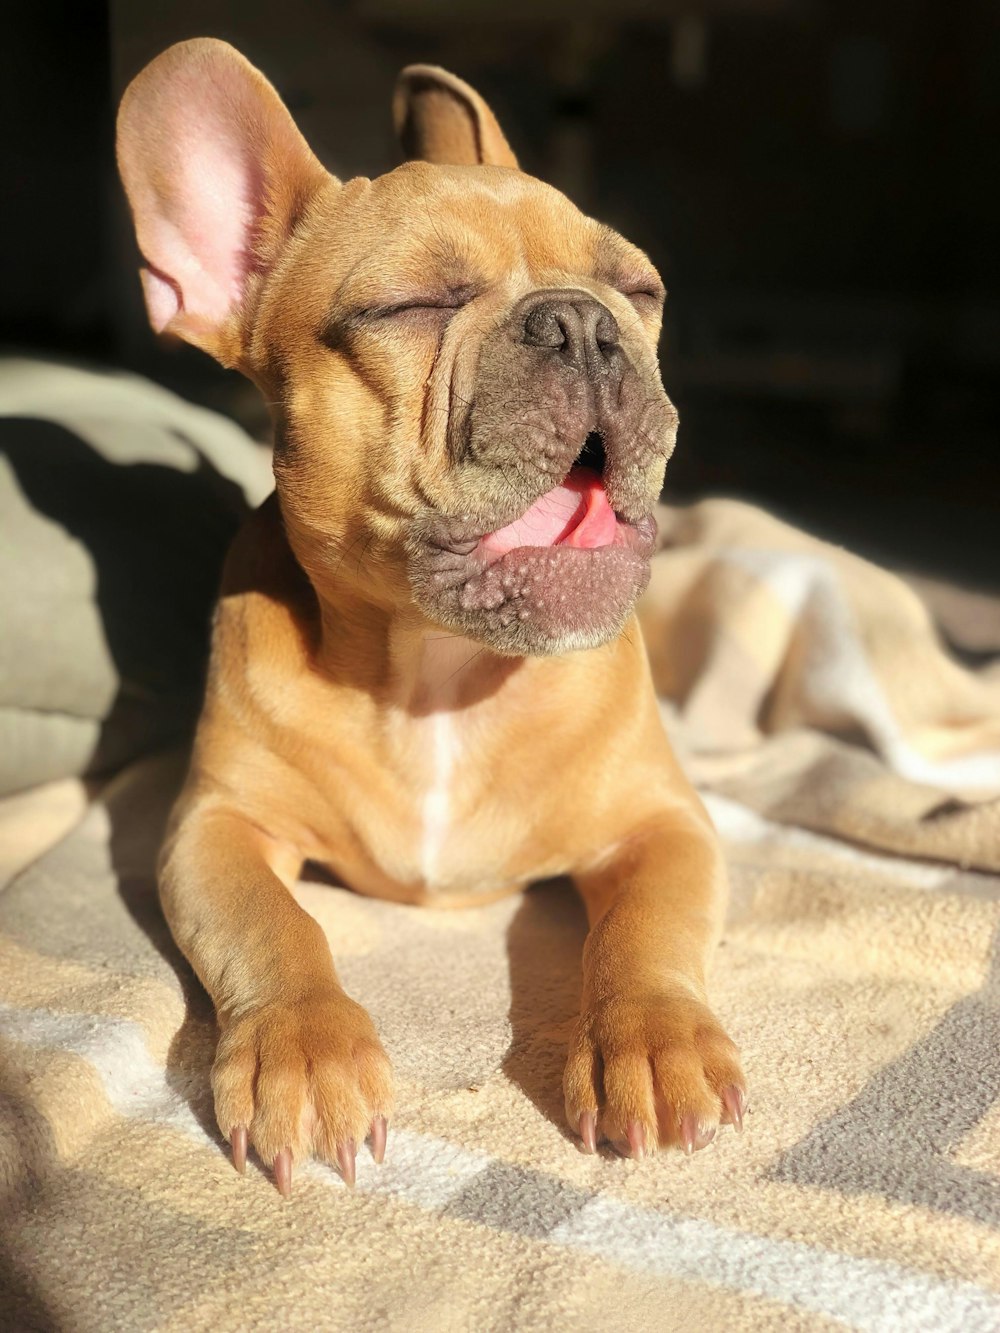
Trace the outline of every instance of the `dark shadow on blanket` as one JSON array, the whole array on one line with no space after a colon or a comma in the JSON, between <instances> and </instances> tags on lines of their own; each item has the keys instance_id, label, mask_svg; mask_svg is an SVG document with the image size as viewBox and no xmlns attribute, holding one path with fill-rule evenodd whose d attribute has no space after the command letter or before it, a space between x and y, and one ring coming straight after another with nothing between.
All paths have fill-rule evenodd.
<instances>
[{"instance_id":1,"label":"dark shadow on blanket","mask_svg":"<svg viewBox=\"0 0 1000 1333\"><path fill-rule=\"evenodd\" d=\"M0 1217L8 1215L15 1196L29 1196L34 1202L49 1172L58 1160L58 1152L51 1127L45 1117L32 1106L29 1099L16 1084L17 1072L0 1067L0 1136L16 1136L16 1151L10 1154L9 1161L14 1164L14 1176L0 1175ZM32 1273L35 1257L30 1251L21 1256L18 1250L27 1245L22 1237L16 1239L0 1227L0 1329L21 1333L56 1333L67 1326L57 1314L54 1305Z\"/></svg>"},{"instance_id":2,"label":"dark shadow on blanket","mask_svg":"<svg viewBox=\"0 0 1000 1333\"><path fill-rule=\"evenodd\" d=\"M183 781L188 754L179 750L174 756L157 755L131 766L119 780L112 781L102 798L109 815L109 856L119 895L130 916L177 977L183 995L185 1018L173 1036L166 1058L165 1079L172 1092L186 1103L205 1133L223 1143L214 1114L210 1075L218 1033L211 1000L175 943L161 909L156 882L156 862L170 809Z\"/></svg>"},{"instance_id":3,"label":"dark shadow on blanket","mask_svg":"<svg viewBox=\"0 0 1000 1333\"><path fill-rule=\"evenodd\" d=\"M541 883L525 894L508 929L507 944L510 973L511 999L509 1014L511 1041L502 1066L505 1074L566 1137L572 1137L565 1121L562 1080L571 1028L579 1012L582 950L586 932L586 916L581 902L568 880Z\"/></svg>"},{"instance_id":4,"label":"dark shadow on blanket","mask_svg":"<svg viewBox=\"0 0 1000 1333\"><path fill-rule=\"evenodd\" d=\"M127 761L188 732L197 713L207 655L208 629L225 553L248 508L241 488L216 470L186 437L182 437L198 454L198 466L192 472L158 463L113 463L66 426L39 418L0 417L0 454L8 459L24 498L39 515L59 525L87 550L95 572L95 596L106 642L118 679L118 688L84 775L97 776L115 772Z\"/></svg>"},{"instance_id":5,"label":"dark shadow on blanket","mask_svg":"<svg viewBox=\"0 0 1000 1333\"><path fill-rule=\"evenodd\" d=\"M1000 1195L994 1174L963 1165L954 1159L955 1150L1000 1098L1000 932L994 937L991 969L981 989L955 1003L924 1038L871 1077L861 1092L781 1156L768 1173L769 1179L851 1195L874 1194L893 1202L961 1216L994 1229L1000 1226Z\"/></svg>"}]
</instances>

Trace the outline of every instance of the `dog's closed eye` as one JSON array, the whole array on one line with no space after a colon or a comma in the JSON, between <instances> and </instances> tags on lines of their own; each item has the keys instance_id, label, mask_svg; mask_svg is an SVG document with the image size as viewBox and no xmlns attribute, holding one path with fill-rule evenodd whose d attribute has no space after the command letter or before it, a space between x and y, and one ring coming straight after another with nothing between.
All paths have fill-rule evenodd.
<instances>
[{"instance_id":1,"label":"dog's closed eye","mask_svg":"<svg viewBox=\"0 0 1000 1333\"><path fill-rule=\"evenodd\" d=\"M659 282L651 278L634 284L623 284L620 290L636 307L639 312L643 314L659 310L663 306L666 296L666 291L663 285Z\"/></svg>"},{"instance_id":2,"label":"dog's closed eye","mask_svg":"<svg viewBox=\"0 0 1000 1333\"><path fill-rule=\"evenodd\" d=\"M438 320L450 318L455 312L468 304L478 293L474 287L462 286L439 292L422 294L399 301L371 307L361 312L362 316L370 319L427 318Z\"/></svg>"},{"instance_id":3,"label":"dog's closed eye","mask_svg":"<svg viewBox=\"0 0 1000 1333\"><path fill-rule=\"evenodd\" d=\"M342 349L354 334L367 330L372 332L394 328L441 333L450 319L480 293L479 289L470 284L407 295L391 293L361 302L344 302L319 331L320 340L333 349Z\"/></svg>"}]
</instances>

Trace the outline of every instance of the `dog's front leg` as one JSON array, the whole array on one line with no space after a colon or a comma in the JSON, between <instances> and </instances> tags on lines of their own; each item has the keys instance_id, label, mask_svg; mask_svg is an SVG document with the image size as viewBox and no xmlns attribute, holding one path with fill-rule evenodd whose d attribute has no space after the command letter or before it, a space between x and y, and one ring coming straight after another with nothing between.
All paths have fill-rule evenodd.
<instances>
[{"instance_id":1,"label":"dog's front leg","mask_svg":"<svg viewBox=\"0 0 1000 1333\"><path fill-rule=\"evenodd\" d=\"M571 1042L564 1082L567 1119L591 1152L602 1136L637 1157L665 1143L679 1144L689 1153L710 1142L720 1121L741 1126L745 1100L744 1081L736 1048L707 1005L705 973L721 929L726 899L725 869L712 827L693 797L690 805L666 812L620 842L602 863L574 877L587 909L590 929L584 948L581 1014Z\"/></svg>"},{"instance_id":2,"label":"dog's front leg","mask_svg":"<svg viewBox=\"0 0 1000 1333\"><path fill-rule=\"evenodd\" d=\"M161 861L160 892L165 913L176 940L214 1001L220 1034L212 1075L216 1115L223 1134L232 1145L234 1164L242 1171L249 1141L273 1172L282 1194L290 1193L292 1162L313 1153L339 1166L347 1182L354 1183L356 1145L371 1133L373 1156L381 1161L392 1096L391 1068L369 1015L340 987L325 934L317 922L297 904L274 867L292 877L298 868L284 850L235 812L194 807L181 810L167 839Z\"/></svg>"}]
</instances>

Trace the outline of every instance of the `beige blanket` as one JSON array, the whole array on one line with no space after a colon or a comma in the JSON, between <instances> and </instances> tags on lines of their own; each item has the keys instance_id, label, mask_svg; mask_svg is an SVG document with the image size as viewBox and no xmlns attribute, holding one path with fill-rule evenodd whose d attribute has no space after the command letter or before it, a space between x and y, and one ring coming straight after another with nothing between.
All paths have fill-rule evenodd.
<instances>
[{"instance_id":1,"label":"beige blanket","mask_svg":"<svg viewBox=\"0 0 1000 1333\"><path fill-rule=\"evenodd\" d=\"M329 932L346 987L374 1013L398 1076L398 1113L382 1169L363 1152L354 1193L327 1167L303 1164L289 1205L257 1169L235 1175L214 1126L207 1080L213 1045L212 1013L160 921L149 866L182 757L162 755L132 767L94 798L69 781L0 803L0 1328L101 1331L112 1329L559 1330L763 1329L994 1330L1000 1327L1000 698L1000 603L929 587L937 619L978 670L945 655L924 606L903 582L736 503L713 502L667 514L645 621L666 717L727 843L734 903L713 986L717 1005L743 1052L753 1106L742 1138L727 1130L692 1160L670 1151L644 1163L581 1155L563 1126L558 1085L577 996L583 919L570 890L556 886L468 914L401 908L304 882L298 896Z\"/></svg>"}]
</instances>

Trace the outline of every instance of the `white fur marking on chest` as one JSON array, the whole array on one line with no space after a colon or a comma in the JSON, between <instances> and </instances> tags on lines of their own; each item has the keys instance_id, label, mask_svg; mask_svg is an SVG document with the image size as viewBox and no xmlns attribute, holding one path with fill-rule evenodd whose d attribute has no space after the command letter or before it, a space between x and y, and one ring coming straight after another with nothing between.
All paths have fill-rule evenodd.
<instances>
[{"instance_id":1,"label":"white fur marking on chest","mask_svg":"<svg viewBox=\"0 0 1000 1333\"><path fill-rule=\"evenodd\" d=\"M452 813L451 791L458 750L456 730L452 716L446 712L439 712L430 717L430 785L422 804L422 869L425 880L433 883L440 870L443 850L449 833Z\"/></svg>"},{"instance_id":2,"label":"white fur marking on chest","mask_svg":"<svg viewBox=\"0 0 1000 1333\"><path fill-rule=\"evenodd\" d=\"M446 847L455 825L457 772L464 747L461 738L469 720L469 710L458 707L463 674L482 652L482 647L460 636L429 636L424 642L416 689L424 716L420 722L420 761L426 778L420 812L422 830L420 854L421 873L427 884L439 883L445 875Z\"/></svg>"}]
</instances>

